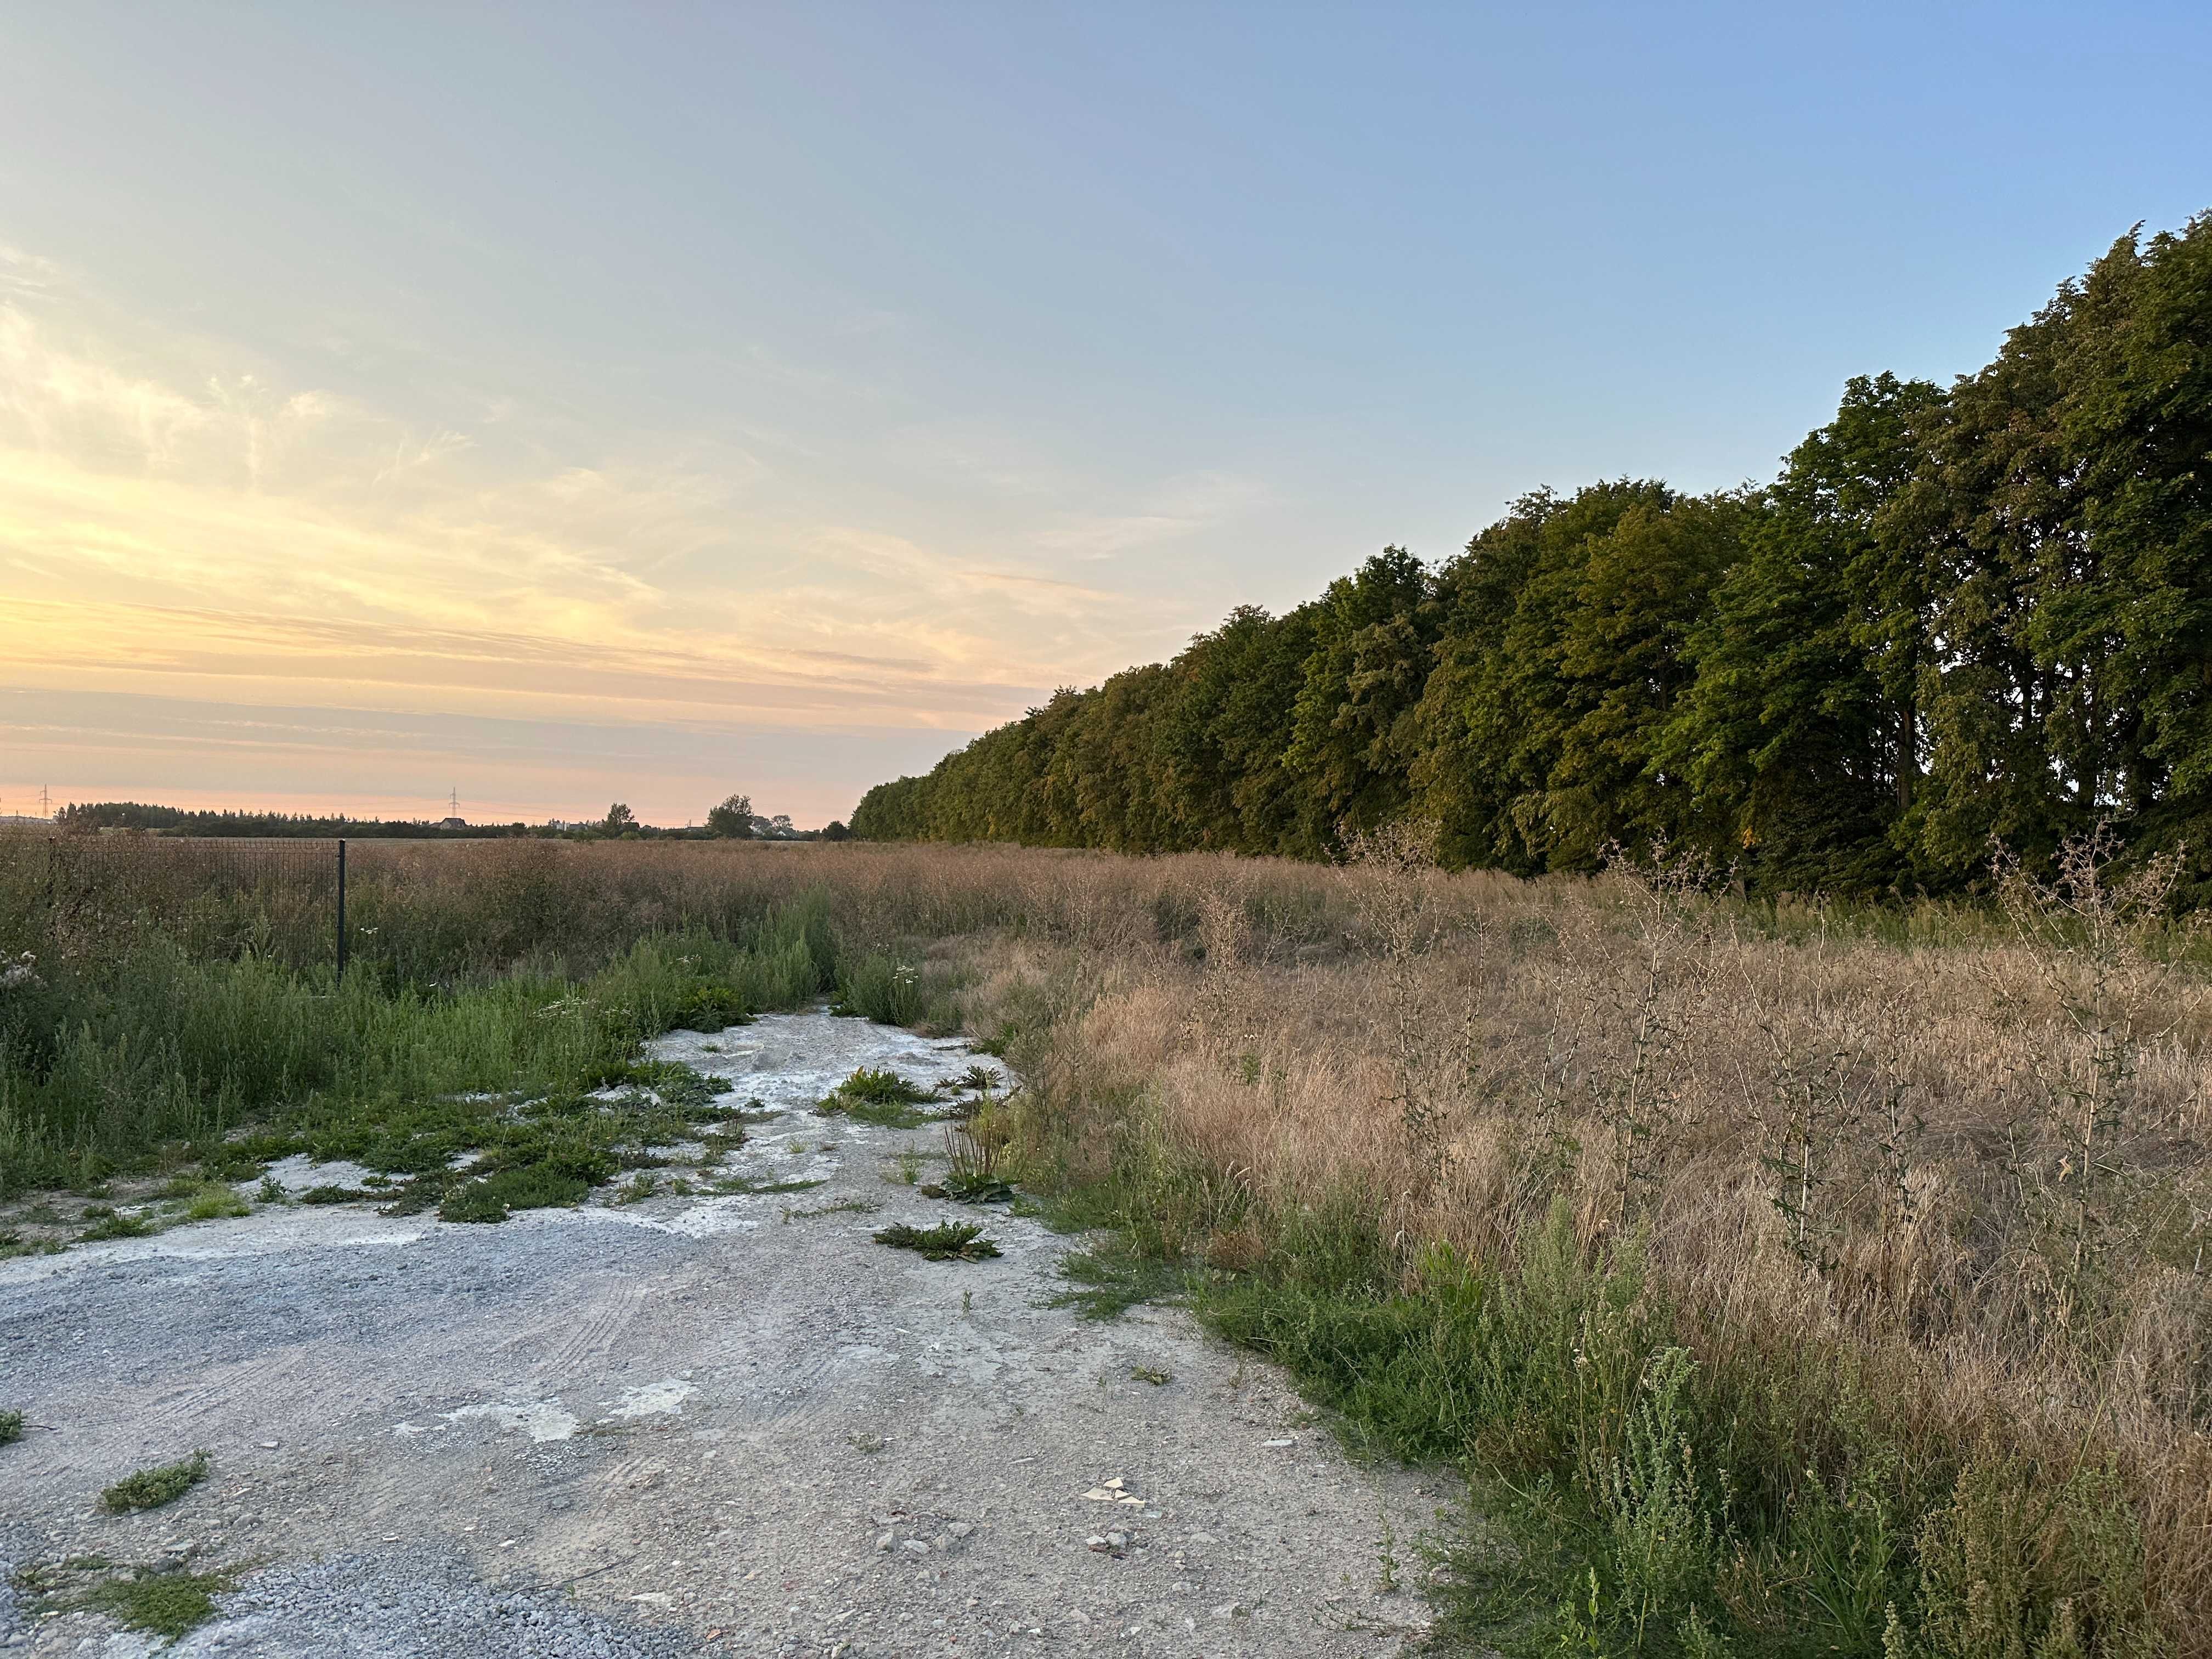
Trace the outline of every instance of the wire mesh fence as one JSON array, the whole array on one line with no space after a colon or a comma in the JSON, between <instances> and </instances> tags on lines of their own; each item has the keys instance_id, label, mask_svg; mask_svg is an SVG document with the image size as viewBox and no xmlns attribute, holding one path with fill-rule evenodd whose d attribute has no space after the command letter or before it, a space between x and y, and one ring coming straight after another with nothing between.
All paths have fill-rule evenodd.
<instances>
[{"instance_id":1,"label":"wire mesh fence","mask_svg":"<svg viewBox=\"0 0 2212 1659\"><path fill-rule=\"evenodd\" d=\"M10 836L3 854L14 878L8 884L21 902L36 906L48 936L88 951L122 944L132 934L159 933L197 959L257 955L304 969L345 967L345 842L334 839L244 838L191 839L122 835Z\"/></svg>"}]
</instances>

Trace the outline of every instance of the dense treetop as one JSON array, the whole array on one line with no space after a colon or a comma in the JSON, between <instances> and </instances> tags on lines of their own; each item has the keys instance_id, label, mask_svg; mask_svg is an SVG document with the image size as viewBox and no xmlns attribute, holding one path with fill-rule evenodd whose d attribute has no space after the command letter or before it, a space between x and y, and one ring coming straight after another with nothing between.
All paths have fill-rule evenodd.
<instances>
[{"instance_id":1,"label":"dense treetop","mask_svg":"<svg viewBox=\"0 0 2212 1659\"><path fill-rule=\"evenodd\" d=\"M1351 830L1412 813L1435 820L1446 862L1525 872L1591 869L1612 842L1699 844L1768 890L1938 891L1970 884L1999 840L2032 859L2107 816L2140 848L2190 845L2197 897L2212 897L2212 212L2176 234L2128 234L2008 338L1993 363L1945 388L1886 374L1849 382L1834 420L1801 442L1771 485L1698 497L1629 478L1527 495L1440 568L1390 547L1284 617L1242 607L1177 656L1053 698L915 776L871 789L852 824L865 837L1004 840L1145 852L1206 848L1322 858Z\"/></svg>"}]
</instances>

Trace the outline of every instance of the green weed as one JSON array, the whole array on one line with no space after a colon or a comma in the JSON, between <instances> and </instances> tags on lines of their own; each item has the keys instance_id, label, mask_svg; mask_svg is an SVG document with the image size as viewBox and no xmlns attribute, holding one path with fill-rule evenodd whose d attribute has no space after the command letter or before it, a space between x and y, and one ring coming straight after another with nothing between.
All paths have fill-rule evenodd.
<instances>
[{"instance_id":1,"label":"green weed","mask_svg":"<svg viewBox=\"0 0 2212 1659\"><path fill-rule=\"evenodd\" d=\"M228 1185L210 1182L198 1188L185 1211L185 1219L198 1221L240 1217L251 1213L251 1205Z\"/></svg>"},{"instance_id":2,"label":"green weed","mask_svg":"<svg viewBox=\"0 0 2212 1659\"><path fill-rule=\"evenodd\" d=\"M1118 1240L1109 1240L1089 1250L1072 1253L1059 1263L1059 1275L1071 1287L1047 1297L1048 1307L1073 1307L1085 1320L1103 1320L1119 1316L1133 1306L1176 1297L1188 1288L1188 1273L1176 1263L1141 1255Z\"/></svg>"},{"instance_id":3,"label":"green weed","mask_svg":"<svg viewBox=\"0 0 2212 1659\"><path fill-rule=\"evenodd\" d=\"M0 1445L13 1443L22 1437L26 1422L25 1413L19 1410L0 1410Z\"/></svg>"},{"instance_id":4,"label":"green weed","mask_svg":"<svg viewBox=\"0 0 2212 1659\"><path fill-rule=\"evenodd\" d=\"M911 1249L933 1261L955 1260L977 1261L1001 1255L996 1244L984 1236L981 1225L970 1223L947 1223L924 1229L900 1223L879 1231L873 1235L874 1242L895 1248Z\"/></svg>"},{"instance_id":5,"label":"green weed","mask_svg":"<svg viewBox=\"0 0 2212 1659\"><path fill-rule=\"evenodd\" d=\"M841 963L836 972L836 995L832 1012L890 1025L948 1030L958 1028L957 981L951 974L933 966L916 966L884 953L872 951Z\"/></svg>"},{"instance_id":6,"label":"green weed","mask_svg":"<svg viewBox=\"0 0 2212 1659\"><path fill-rule=\"evenodd\" d=\"M125 1216L106 1205L88 1206L84 1214L94 1222L78 1235L81 1243L144 1237L159 1230L143 1216Z\"/></svg>"},{"instance_id":7,"label":"green weed","mask_svg":"<svg viewBox=\"0 0 2212 1659\"><path fill-rule=\"evenodd\" d=\"M297 1203L311 1206L325 1206L370 1200L376 1195L361 1188L347 1188L331 1184L323 1184L305 1190L297 1195Z\"/></svg>"},{"instance_id":8,"label":"green weed","mask_svg":"<svg viewBox=\"0 0 2212 1659\"><path fill-rule=\"evenodd\" d=\"M929 1115L918 1109L919 1103L935 1100L935 1094L890 1071L860 1067L814 1108L820 1115L844 1115L856 1121L888 1128L914 1128L931 1120Z\"/></svg>"},{"instance_id":9,"label":"green weed","mask_svg":"<svg viewBox=\"0 0 2212 1659\"><path fill-rule=\"evenodd\" d=\"M769 1182L745 1177L732 1177L713 1183L712 1191L726 1194L769 1195L790 1194L814 1189L827 1183L825 1178L800 1179Z\"/></svg>"},{"instance_id":10,"label":"green weed","mask_svg":"<svg viewBox=\"0 0 2212 1659\"><path fill-rule=\"evenodd\" d=\"M608 951L588 977L568 978L550 960L518 954L491 971L458 975L442 968L417 978L366 964L340 984L261 955L207 959L155 929L118 929L114 956L44 977L35 998L12 997L0 1036L0 1194L33 1186L93 1187L111 1172L157 1165L178 1144L218 1148L246 1124L229 1156L260 1159L310 1149L324 1158L350 1157L388 1175L423 1175L476 1145L515 1097L579 1092L626 1075L639 1042L713 1006L734 1016L754 1008L803 1006L831 981L835 957L824 902L812 898L736 922L724 939L693 933L634 937ZM652 1066L643 1081L676 1115L705 1104L725 1086L684 1066ZM452 949L465 950L465 927L451 935Z\"/></svg>"},{"instance_id":11,"label":"green weed","mask_svg":"<svg viewBox=\"0 0 2212 1659\"><path fill-rule=\"evenodd\" d=\"M216 1597L235 1589L236 1573L221 1570L206 1573L143 1571L127 1578L112 1578L87 1588L70 1601L70 1606L106 1613L126 1627L165 1638L172 1644L216 1614Z\"/></svg>"},{"instance_id":12,"label":"green weed","mask_svg":"<svg viewBox=\"0 0 2212 1659\"><path fill-rule=\"evenodd\" d=\"M199 1449L179 1462L144 1468L102 1491L101 1504L110 1512L118 1514L157 1508L176 1500L205 1479L211 1461L208 1453Z\"/></svg>"},{"instance_id":13,"label":"green weed","mask_svg":"<svg viewBox=\"0 0 2212 1659\"><path fill-rule=\"evenodd\" d=\"M781 1218L787 1223L798 1219L816 1218L838 1213L870 1213L879 1210L881 1206L874 1201L855 1197L811 1209L784 1209Z\"/></svg>"}]
</instances>

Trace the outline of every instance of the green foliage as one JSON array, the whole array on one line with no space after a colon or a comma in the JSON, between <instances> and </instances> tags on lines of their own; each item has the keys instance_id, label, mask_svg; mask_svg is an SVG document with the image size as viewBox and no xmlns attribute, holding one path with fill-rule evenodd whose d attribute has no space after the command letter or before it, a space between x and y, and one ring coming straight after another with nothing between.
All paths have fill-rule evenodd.
<instances>
[{"instance_id":1,"label":"green foliage","mask_svg":"<svg viewBox=\"0 0 2212 1659\"><path fill-rule=\"evenodd\" d=\"M907 1224L896 1224L877 1231L872 1237L877 1243L915 1251L928 1260L978 1261L1001 1255L997 1244L984 1236L981 1224L970 1223L947 1223L921 1229Z\"/></svg>"},{"instance_id":2,"label":"green foliage","mask_svg":"<svg viewBox=\"0 0 2212 1659\"><path fill-rule=\"evenodd\" d=\"M0 1445L13 1443L22 1437L26 1420L24 1413L19 1410L0 1410Z\"/></svg>"},{"instance_id":3,"label":"green foliage","mask_svg":"<svg viewBox=\"0 0 2212 1659\"><path fill-rule=\"evenodd\" d=\"M70 1600L70 1606L106 1613L125 1627L162 1637L173 1643L215 1615L215 1597L235 1588L236 1573L225 1570L200 1574L148 1571L124 1578L111 1578L92 1585Z\"/></svg>"},{"instance_id":4,"label":"green foliage","mask_svg":"<svg viewBox=\"0 0 2212 1659\"><path fill-rule=\"evenodd\" d=\"M862 837L999 840L1142 853L1201 849L1330 857L1346 834L1407 813L1436 821L1446 865L1587 871L1609 843L1687 842L1765 893L1960 891L1978 879L1993 835L2034 862L2101 816L2120 817L2140 847L2191 847L2197 902L2212 889L2212 214L2146 240L2131 233L2009 337L1996 362L1948 390L1886 374L1851 380L1833 421L1805 439L1769 489L1687 498L1652 480L1600 482L1568 496L1534 491L1436 570L1391 547L1285 617L1243 607L1175 657L1053 698L915 776L877 786L852 820Z\"/></svg>"},{"instance_id":5,"label":"green foliage","mask_svg":"<svg viewBox=\"0 0 2212 1659\"><path fill-rule=\"evenodd\" d=\"M750 839L753 834L753 810L750 797L742 793L732 793L708 811L705 827L715 836L732 839Z\"/></svg>"},{"instance_id":6,"label":"green foliage","mask_svg":"<svg viewBox=\"0 0 2212 1659\"><path fill-rule=\"evenodd\" d=\"M2091 1653L2148 1656L2163 1650L2146 1603L2146 1564L2132 1510L2113 1478L2103 1469L2081 1468L2053 1492L2041 1472L1995 1443L1984 1443L1961 1474L1951 1502L1928 1517L1918 1540L1920 1574L1917 1629L1910 1640L1893 1640L1889 1659L1913 1654L1929 1659L1978 1659L1985 1655L2020 1655L2025 1659L2066 1659Z\"/></svg>"},{"instance_id":7,"label":"green foliage","mask_svg":"<svg viewBox=\"0 0 2212 1659\"><path fill-rule=\"evenodd\" d=\"M1841 1350L1702 1358L1703 1341L1649 1279L1632 1245L1606 1255L1582 1246L1564 1200L1517 1262L1476 1262L1434 1247L1419 1261L1411 1290L1358 1193L1293 1214L1255 1218L1271 1244L1244 1272L1198 1271L1156 1224L1188 1209L1187 1177L1172 1164L1125 1162L1111 1178L1063 1194L1054 1213L1067 1227L1154 1216L1153 1231L1127 1229L1067 1261L1059 1303L1103 1318L1148 1297L1187 1291L1217 1331L1284 1365L1361 1448L1414 1462L1468 1468L1489 1528L1450 1553L1440 1595L1448 1634L1511 1655L1864 1655L1869 1659L2056 1659L2075 1655L2131 1659L2165 1652L2145 1602L2145 1564L2134 1514L2108 1472L2044 1468L1994 1446L1954 1462L1899 1445L1894 1424Z\"/></svg>"},{"instance_id":8,"label":"green foliage","mask_svg":"<svg viewBox=\"0 0 2212 1659\"><path fill-rule=\"evenodd\" d=\"M185 1219L194 1221L242 1217L251 1212L251 1205L228 1186L220 1182L208 1182L191 1195L185 1211Z\"/></svg>"},{"instance_id":9,"label":"green foliage","mask_svg":"<svg viewBox=\"0 0 2212 1659\"><path fill-rule=\"evenodd\" d=\"M310 1206L326 1206L368 1200L375 1195L363 1189L346 1188L331 1184L323 1184L304 1190L297 1195L297 1202Z\"/></svg>"},{"instance_id":10,"label":"green foliage","mask_svg":"<svg viewBox=\"0 0 2212 1659\"><path fill-rule=\"evenodd\" d=\"M200 1449L180 1462L143 1469L105 1489L101 1494L101 1504L112 1513L119 1514L161 1507L183 1496L206 1478L210 1461L209 1453Z\"/></svg>"},{"instance_id":11,"label":"green foliage","mask_svg":"<svg viewBox=\"0 0 2212 1659\"><path fill-rule=\"evenodd\" d=\"M707 1075L680 1061L654 1060L627 1066L613 1081L633 1084L649 1090L667 1107L694 1116L704 1112L717 1097L732 1091L733 1086L727 1079Z\"/></svg>"},{"instance_id":12,"label":"green foliage","mask_svg":"<svg viewBox=\"0 0 2212 1659\"><path fill-rule=\"evenodd\" d=\"M835 981L836 951L820 896L751 917L732 939L695 932L652 935L627 943L587 978L569 979L530 960L465 985L400 983L366 969L338 984L269 957L197 956L155 928L124 931L117 955L79 959L0 992L0 1194L33 1186L83 1185L111 1171L145 1168L186 1146L208 1157L273 1158L303 1150L395 1175L424 1175L507 1133L493 1127L516 1094L568 1097L611 1079L637 1082L678 1111L702 1111L720 1085L681 1066L629 1069L638 1042L670 1028L736 1023L759 1008L805 1006ZM118 1238L143 1226L109 1216L94 1236ZM225 1151L226 1139L246 1124L270 1126ZM538 903L526 864L524 908ZM494 895L510 872L493 872Z\"/></svg>"},{"instance_id":13,"label":"green foliage","mask_svg":"<svg viewBox=\"0 0 2212 1659\"><path fill-rule=\"evenodd\" d=\"M125 1216L116 1212L112 1206L95 1205L88 1207L84 1213L93 1222L79 1236L82 1242L94 1242L143 1237L157 1231L154 1224L142 1216Z\"/></svg>"},{"instance_id":14,"label":"green foliage","mask_svg":"<svg viewBox=\"0 0 2212 1659\"><path fill-rule=\"evenodd\" d=\"M842 1115L861 1122L888 1128L913 1128L930 1121L931 1115L916 1109L920 1103L934 1100L934 1094L890 1072L860 1067L814 1108L822 1115Z\"/></svg>"},{"instance_id":15,"label":"green foliage","mask_svg":"<svg viewBox=\"0 0 2212 1659\"><path fill-rule=\"evenodd\" d=\"M904 1027L953 1030L960 1024L953 981L942 969L917 967L884 952L866 952L840 963L836 970L835 1013Z\"/></svg>"},{"instance_id":16,"label":"green foliage","mask_svg":"<svg viewBox=\"0 0 2212 1659\"><path fill-rule=\"evenodd\" d=\"M887 1069L857 1068L838 1088L836 1094L849 1100L878 1103L919 1103L934 1099L934 1093Z\"/></svg>"},{"instance_id":17,"label":"green foliage","mask_svg":"<svg viewBox=\"0 0 2212 1659\"><path fill-rule=\"evenodd\" d=\"M1098 1322L1116 1317L1133 1306L1174 1298L1188 1289L1188 1275L1176 1264L1133 1250L1117 1238L1062 1257L1057 1270L1067 1286L1048 1296L1047 1305L1074 1309L1082 1318Z\"/></svg>"}]
</instances>

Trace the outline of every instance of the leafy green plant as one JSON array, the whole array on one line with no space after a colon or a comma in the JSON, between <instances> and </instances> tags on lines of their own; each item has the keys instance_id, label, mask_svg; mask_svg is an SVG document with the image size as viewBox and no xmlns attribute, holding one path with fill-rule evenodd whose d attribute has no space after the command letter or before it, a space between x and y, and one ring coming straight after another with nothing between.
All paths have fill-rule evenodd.
<instances>
[{"instance_id":1,"label":"leafy green plant","mask_svg":"<svg viewBox=\"0 0 2212 1659\"><path fill-rule=\"evenodd\" d=\"M20 1409L0 1410L0 1445L13 1443L22 1437L26 1422L25 1415Z\"/></svg>"},{"instance_id":2,"label":"leafy green plant","mask_svg":"<svg viewBox=\"0 0 2212 1659\"><path fill-rule=\"evenodd\" d=\"M130 1238L146 1236L158 1230L143 1216L126 1216L106 1206L96 1205L88 1207L84 1213L94 1220L92 1224L79 1234L81 1243Z\"/></svg>"},{"instance_id":3,"label":"leafy green plant","mask_svg":"<svg viewBox=\"0 0 2212 1659\"><path fill-rule=\"evenodd\" d=\"M105 1489L100 1496L103 1506L112 1513L120 1514L160 1507L181 1497L205 1479L210 1465L210 1453L198 1449L183 1461L140 1470Z\"/></svg>"},{"instance_id":4,"label":"leafy green plant","mask_svg":"<svg viewBox=\"0 0 2212 1659\"><path fill-rule=\"evenodd\" d=\"M949 1223L922 1229L905 1224L896 1224L877 1231L872 1237L878 1243L915 1251L929 1260L977 1261L1001 1255L996 1244L986 1237L980 1224Z\"/></svg>"}]
</instances>

